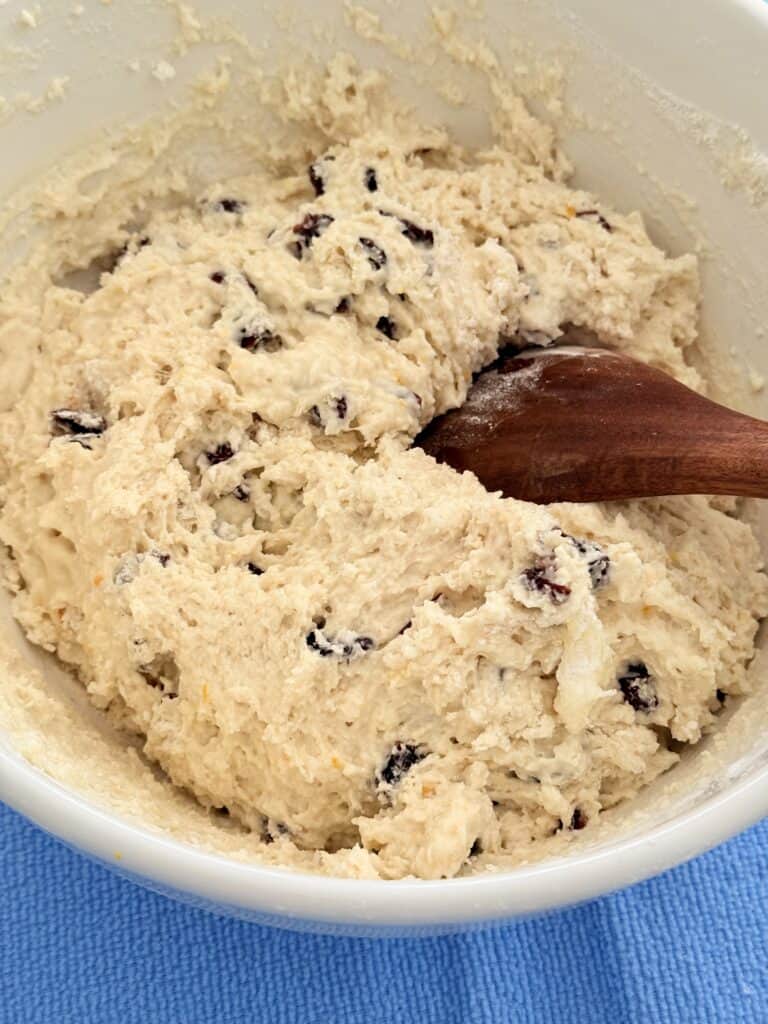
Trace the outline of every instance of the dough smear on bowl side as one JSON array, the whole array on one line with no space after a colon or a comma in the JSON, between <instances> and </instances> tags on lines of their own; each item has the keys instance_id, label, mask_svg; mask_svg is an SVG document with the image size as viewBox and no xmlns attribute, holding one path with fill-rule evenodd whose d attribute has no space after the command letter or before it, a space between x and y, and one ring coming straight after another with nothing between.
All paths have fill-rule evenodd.
<instances>
[{"instance_id":1,"label":"dough smear on bowl side","mask_svg":"<svg viewBox=\"0 0 768 1024\"><path fill-rule=\"evenodd\" d=\"M344 96L380 102L349 61L336 60L310 116L323 145L279 174L262 168L169 205L105 238L102 271L94 291L72 287L61 271L87 263L76 241L52 254L42 280L38 263L0 296L0 351L6 371L0 387L0 535L17 569L13 611L29 637L72 667L95 705L133 734L174 783L248 827L289 867L316 850L318 871L437 879L550 854L669 768L714 725L727 696L745 693L757 622L768 610L768 590L755 537L730 502L694 496L610 505L540 507L488 494L475 478L439 465L409 443L434 416L463 402L473 374L493 360L500 345L551 344L572 324L700 389L705 386L688 360L697 336L698 281L694 257L669 258L650 242L639 214L622 215L568 183L569 169L548 128L517 106L513 141L475 154L396 111L377 118L346 117Z\"/></svg>"}]
</instances>

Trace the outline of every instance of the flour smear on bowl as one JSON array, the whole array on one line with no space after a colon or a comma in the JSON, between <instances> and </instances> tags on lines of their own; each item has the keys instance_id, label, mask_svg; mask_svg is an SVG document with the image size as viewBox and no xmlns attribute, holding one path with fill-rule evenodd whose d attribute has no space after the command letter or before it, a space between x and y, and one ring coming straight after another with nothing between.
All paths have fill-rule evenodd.
<instances>
[{"instance_id":1,"label":"flour smear on bowl","mask_svg":"<svg viewBox=\"0 0 768 1024\"><path fill-rule=\"evenodd\" d=\"M691 358L697 340L698 272L693 256L669 257L651 243L638 213L621 213L567 183L571 170L550 129L506 93L493 146L471 153L438 128L421 126L391 99L384 79L341 56L322 72L306 72L270 95L306 140L239 177L192 189L181 171L150 174L130 195L102 174L97 205L76 184L50 194L52 230L0 293L0 532L15 615L28 636L74 672L92 701L175 786L194 795L234 847L270 863L341 876L441 878L493 869L554 854L677 762L681 751L712 730L729 697L745 693L757 624L768 608L758 546L733 501L683 497L605 505L534 506L487 493L474 477L438 465L410 443L431 418L462 403L474 373L493 360L500 346L557 345L572 325L705 391Z\"/></svg>"}]
</instances>

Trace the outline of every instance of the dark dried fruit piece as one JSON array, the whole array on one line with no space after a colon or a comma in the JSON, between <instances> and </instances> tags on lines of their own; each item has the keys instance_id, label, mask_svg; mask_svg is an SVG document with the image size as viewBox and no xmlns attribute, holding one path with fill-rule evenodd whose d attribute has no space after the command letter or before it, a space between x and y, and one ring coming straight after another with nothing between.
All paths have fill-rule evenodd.
<instances>
[{"instance_id":1,"label":"dark dried fruit piece","mask_svg":"<svg viewBox=\"0 0 768 1024\"><path fill-rule=\"evenodd\" d=\"M266 844L270 844L285 836L290 836L290 829L284 823L268 818L264 824L264 829L262 839Z\"/></svg>"},{"instance_id":2,"label":"dark dried fruit piece","mask_svg":"<svg viewBox=\"0 0 768 1024\"><path fill-rule=\"evenodd\" d=\"M430 249L434 244L434 234L432 230L423 228L406 219L400 218L400 222L402 226L402 234L415 244L424 246Z\"/></svg>"},{"instance_id":3,"label":"dark dried fruit piece","mask_svg":"<svg viewBox=\"0 0 768 1024\"><path fill-rule=\"evenodd\" d=\"M375 168L369 167L365 169L364 176L364 182L365 186L369 192L376 192L378 189L378 182Z\"/></svg>"},{"instance_id":4,"label":"dark dried fruit piece","mask_svg":"<svg viewBox=\"0 0 768 1024\"><path fill-rule=\"evenodd\" d=\"M333 222L334 218L327 214L322 214L308 213L301 222L293 227L293 232L300 237L299 247L302 252L310 247L315 239L319 237Z\"/></svg>"},{"instance_id":5,"label":"dark dried fruit piece","mask_svg":"<svg viewBox=\"0 0 768 1024\"><path fill-rule=\"evenodd\" d=\"M396 340L397 336L397 330L395 322L388 316L380 316L376 323L376 329L381 333L391 340Z\"/></svg>"},{"instance_id":6,"label":"dark dried fruit piece","mask_svg":"<svg viewBox=\"0 0 768 1024\"><path fill-rule=\"evenodd\" d=\"M237 332L237 342L239 346L249 352L263 351L273 353L283 348L283 340L281 336L268 328L254 330L241 326Z\"/></svg>"},{"instance_id":7,"label":"dark dried fruit piece","mask_svg":"<svg viewBox=\"0 0 768 1024\"><path fill-rule=\"evenodd\" d=\"M211 201L211 208L217 211L232 214L241 214L244 210L247 204L243 201L232 197L224 197Z\"/></svg>"},{"instance_id":8,"label":"dark dried fruit piece","mask_svg":"<svg viewBox=\"0 0 768 1024\"><path fill-rule=\"evenodd\" d=\"M593 589L598 589L607 582L610 574L610 568L611 564L609 556L603 552L594 556L588 554L588 567ZM598 547L596 544L591 547Z\"/></svg>"},{"instance_id":9,"label":"dark dried fruit piece","mask_svg":"<svg viewBox=\"0 0 768 1024\"><path fill-rule=\"evenodd\" d=\"M305 640L307 646L322 657L337 657L344 661L348 661L367 653L375 647L375 642L371 637L362 635L355 635L345 630L335 636L327 635L323 632L322 626L318 627L307 634Z\"/></svg>"},{"instance_id":10,"label":"dark dried fruit piece","mask_svg":"<svg viewBox=\"0 0 768 1024\"><path fill-rule=\"evenodd\" d=\"M138 237L134 235L126 242L124 246L111 257L111 260L107 259L108 265L105 272L112 273L119 268L126 256L130 255L134 255L143 248L150 244L151 240L149 236L143 235Z\"/></svg>"},{"instance_id":11,"label":"dark dried fruit piece","mask_svg":"<svg viewBox=\"0 0 768 1024\"><path fill-rule=\"evenodd\" d=\"M55 434L59 436L68 435L85 435L98 436L106 430L107 425L105 419L100 415L89 411L63 408L51 411L51 419Z\"/></svg>"},{"instance_id":12,"label":"dark dried fruit piece","mask_svg":"<svg viewBox=\"0 0 768 1024\"><path fill-rule=\"evenodd\" d=\"M716 700L722 705L725 704L727 696L726 692L718 688L715 693Z\"/></svg>"},{"instance_id":13,"label":"dark dried fruit piece","mask_svg":"<svg viewBox=\"0 0 768 1024\"><path fill-rule=\"evenodd\" d=\"M373 240L367 237L360 237L359 242L365 251L369 262L374 270L380 270L387 264L387 255Z\"/></svg>"},{"instance_id":14,"label":"dark dried fruit piece","mask_svg":"<svg viewBox=\"0 0 768 1024\"><path fill-rule=\"evenodd\" d=\"M333 312L342 314L348 312L350 308L350 304L349 297L344 296L340 299Z\"/></svg>"},{"instance_id":15,"label":"dark dried fruit piece","mask_svg":"<svg viewBox=\"0 0 768 1024\"><path fill-rule=\"evenodd\" d=\"M393 787L397 785L412 767L426 758L427 752L421 747L411 743L398 741L392 748L377 775L376 779L378 787Z\"/></svg>"},{"instance_id":16,"label":"dark dried fruit piece","mask_svg":"<svg viewBox=\"0 0 768 1024\"><path fill-rule=\"evenodd\" d=\"M582 810L576 807L573 812L568 827L568 831L577 831L587 827L588 819ZM562 819L558 819L554 831L555 834L563 830L563 823Z\"/></svg>"},{"instance_id":17,"label":"dark dried fruit piece","mask_svg":"<svg viewBox=\"0 0 768 1024\"><path fill-rule=\"evenodd\" d=\"M213 283L220 284L224 283L226 276L223 271L213 271L209 276L209 278Z\"/></svg>"},{"instance_id":18,"label":"dark dried fruit piece","mask_svg":"<svg viewBox=\"0 0 768 1024\"><path fill-rule=\"evenodd\" d=\"M598 589L607 582L610 574L611 560L602 547L593 541L581 540L561 531L559 532L574 545L580 554L586 558L593 589ZM521 360L521 362L533 362L531 361Z\"/></svg>"},{"instance_id":19,"label":"dark dried fruit piece","mask_svg":"<svg viewBox=\"0 0 768 1024\"><path fill-rule=\"evenodd\" d=\"M388 211L383 210L379 210L380 215L384 217L396 217L401 226L401 231L403 235L415 244L422 245L428 248L432 247L434 243L434 232L430 229L422 228L406 218L402 218Z\"/></svg>"},{"instance_id":20,"label":"dark dried fruit piece","mask_svg":"<svg viewBox=\"0 0 768 1024\"><path fill-rule=\"evenodd\" d=\"M624 699L635 711L648 713L658 708L659 702L653 677L643 661L630 662L618 677L617 681Z\"/></svg>"},{"instance_id":21,"label":"dark dried fruit piece","mask_svg":"<svg viewBox=\"0 0 768 1024\"><path fill-rule=\"evenodd\" d=\"M548 594L553 604L563 604L571 594L571 588L566 585L556 582L552 577L554 570L554 566L541 563L525 570L522 574L521 579L524 585L529 590Z\"/></svg>"},{"instance_id":22,"label":"dark dried fruit piece","mask_svg":"<svg viewBox=\"0 0 768 1024\"><path fill-rule=\"evenodd\" d=\"M329 397L324 404L330 414L341 422L345 421L348 415L349 408L346 396L345 395ZM307 415L311 423L316 426L321 427L325 426L326 420L319 405L314 405L307 410Z\"/></svg>"},{"instance_id":23,"label":"dark dried fruit piece","mask_svg":"<svg viewBox=\"0 0 768 1024\"><path fill-rule=\"evenodd\" d=\"M161 690L166 697L173 699L178 696L178 686L180 674L176 660L172 654L164 653L158 655L149 662L138 667L138 672L142 675L149 686Z\"/></svg>"},{"instance_id":24,"label":"dark dried fruit piece","mask_svg":"<svg viewBox=\"0 0 768 1024\"><path fill-rule=\"evenodd\" d=\"M312 163L308 169L308 175L316 196L318 197L323 195L325 191L325 182L321 172L319 163Z\"/></svg>"},{"instance_id":25,"label":"dark dried fruit piece","mask_svg":"<svg viewBox=\"0 0 768 1024\"><path fill-rule=\"evenodd\" d=\"M577 807L573 811L569 827L570 830L575 831L581 830L586 827L588 820L583 811Z\"/></svg>"},{"instance_id":26,"label":"dark dried fruit piece","mask_svg":"<svg viewBox=\"0 0 768 1024\"><path fill-rule=\"evenodd\" d=\"M249 561L246 566L249 572L254 575L259 576L263 574L264 570L259 567L256 563Z\"/></svg>"},{"instance_id":27,"label":"dark dried fruit piece","mask_svg":"<svg viewBox=\"0 0 768 1024\"><path fill-rule=\"evenodd\" d=\"M244 482L240 484L231 492L233 497L242 502L249 500L251 493L249 486Z\"/></svg>"},{"instance_id":28,"label":"dark dried fruit piece","mask_svg":"<svg viewBox=\"0 0 768 1024\"><path fill-rule=\"evenodd\" d=\"M231 459L234 455L234 451L229 443L225 442L218 445L213 450L205 452L206 458L211 465L215 465Z\"/></svg>"},{"instance_id":29,"label":"dark dried fruit piece","mask_svg":"<svg viewBox=\"0 0 768 1024\"><path fill-rule=\"evenodd\" d=\"M577 218L586 219L593 221L601 226L602 228L610 233L613 229L612 226L597 209L586 210L575 213Z\"/></svg>"}]
</instances>

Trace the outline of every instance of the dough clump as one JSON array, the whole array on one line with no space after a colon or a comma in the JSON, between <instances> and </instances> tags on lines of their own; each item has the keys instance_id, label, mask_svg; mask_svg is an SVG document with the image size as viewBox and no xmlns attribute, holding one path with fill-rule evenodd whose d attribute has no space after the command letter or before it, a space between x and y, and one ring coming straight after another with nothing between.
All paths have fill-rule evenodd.
<instances>
[{"instance_id":1,"label":"dough clump","mask_svg":"<svg viewBox=\"0 0 768 1024\"><path fill-rule=\"evenodd\" d=\"M360 115L375 87L346 61L335 62L318 97L311 153L285 167L267 168L155 209L140 222L105 232L101 272L95 289L76 288L64 272L80 265L77 247L53 254L43 280L0 297L0 535L16 566L14 612L30 638L75 670L95 705L132 733L173 782L264 838L287 867L312 850L320 872L437 879L543 856L650 783L713 726L727 696L745 693L757 622L768 609L757 541L728 502L692 497L607 505L539 507L490 494L471 476L438 465L409 443L434 416L463 402L473 374L493 360L501 345L550 344L579 328L702 389L690 357L697 333L698 281L694 257L669 258L650 242L639 214L621 215L568 183L569 168L548 130L518 105L505 139L484 152L466 152L444 134L396 113L373 121Z\"/></svg>"}]
</instances>

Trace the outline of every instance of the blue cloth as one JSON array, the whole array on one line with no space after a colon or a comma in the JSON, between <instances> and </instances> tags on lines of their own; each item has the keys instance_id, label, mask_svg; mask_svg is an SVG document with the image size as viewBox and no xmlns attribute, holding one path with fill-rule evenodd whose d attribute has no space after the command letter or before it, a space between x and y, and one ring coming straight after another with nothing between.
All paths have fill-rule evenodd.
<instances>
[{"instance_id":1,"label":"blue cloth","mask_svg":"<svg viewBox=\"0 0 768 1024\"><path fill-rule=\"evenodd\" d=\"M473 1024L477 1022L536 1024L640 1024L730 1024L768 1022L768 820L715 851L654 880L584 906L479 933L410 940L367 940L295 934L217 917L139 889L58 844L7 809L0 807L0 1023L7 1024L232 1024L263 1021L271 1024Z\"/></svg>"}]
</instances>

